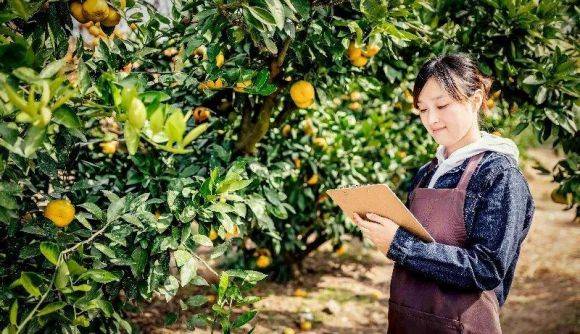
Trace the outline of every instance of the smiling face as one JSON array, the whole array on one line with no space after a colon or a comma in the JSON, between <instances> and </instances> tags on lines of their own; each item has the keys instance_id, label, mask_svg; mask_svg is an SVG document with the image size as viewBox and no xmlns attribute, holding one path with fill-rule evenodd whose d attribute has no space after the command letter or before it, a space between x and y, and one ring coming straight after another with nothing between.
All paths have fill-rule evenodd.
<instances>
[{"instance_id":1,"label":"smiling face","mask_svg":"<svg viewBox=\"0 0 580 334\"><path fill-rule=\"evenodd\" d=\"M482 94L479 90L468 99L464 101L460 101L454 100L450 94L440 85L436 78L431 77L426 82L418 97L418 111L422 122L425 127L438 144L445 146L447 150L452 152L457 148L467 144L473 137L477 137L479 130L477 120L477 114L482 98Z\"/></svg>"}]
</instances>

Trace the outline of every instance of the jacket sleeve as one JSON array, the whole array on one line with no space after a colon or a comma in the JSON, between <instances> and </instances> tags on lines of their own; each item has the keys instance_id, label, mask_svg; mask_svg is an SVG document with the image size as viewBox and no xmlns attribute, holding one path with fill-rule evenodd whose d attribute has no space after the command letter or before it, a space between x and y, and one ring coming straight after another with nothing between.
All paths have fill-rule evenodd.
<instances>
[{"instance_id":1,"label":"jacket sleeve","mask_svg":"<svg viewBox=\"0 0 580 334\"><path fill-rule=\"evenodd\" d=\"M463 289L491 290L501 283L510 264L519 251L519 247L525 236L527 217L528 212L527 207L531 197L525 178L517 168L510 167L494 175L484 188L476 205L466 248L458 247L435 242L425 243L403 228L399 228L387 253L387 257L408 269L444 284Z\"/></svg>"}]
</instances>

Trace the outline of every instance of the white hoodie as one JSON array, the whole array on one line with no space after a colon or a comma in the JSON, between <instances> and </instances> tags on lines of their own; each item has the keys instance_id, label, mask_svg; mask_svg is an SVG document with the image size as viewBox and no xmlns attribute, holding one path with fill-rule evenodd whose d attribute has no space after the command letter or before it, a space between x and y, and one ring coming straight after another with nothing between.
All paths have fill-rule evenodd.
<instances>
[{"instance_id":1,"label":"white hoodie","mask_svg":"<svg viewBox=\"0 0 580 334\"><path fill-rule=\"evenodd\" d=\"M437 150L436 155L438 162L438 166L427 188L433 188L438 178L454 168L462 164L465 160L472 156L476 155L481 152L488 151L493 151L502 153L513 157L517 163L518 162L519 152L517 147L512 140L490 134L484 131L480 131L481 138L475 142L462 147L453 152L449 157L445 158L444 154L445 150L444 146L440 145Z\"/></svg>"}]
</instances>

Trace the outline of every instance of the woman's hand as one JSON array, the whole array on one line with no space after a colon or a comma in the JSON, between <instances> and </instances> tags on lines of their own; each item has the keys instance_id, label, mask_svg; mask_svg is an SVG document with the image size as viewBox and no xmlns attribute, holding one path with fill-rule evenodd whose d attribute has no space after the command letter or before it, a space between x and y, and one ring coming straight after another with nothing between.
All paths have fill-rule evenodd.
<instances>
[{"instance_id":1,"label":"woman's hand","mask_svg":"<svg viewBox=\"0 0 580 334\"><path fill-rule=\"evenodd\" d=\"M365 214L368 220L362 219L356 212L354 215L354 222L361 230L364 236L370 239L379 250L384 254L388 252L396 232L399 226L390 219L371 213Z\"/></svg>"}]
</instances>

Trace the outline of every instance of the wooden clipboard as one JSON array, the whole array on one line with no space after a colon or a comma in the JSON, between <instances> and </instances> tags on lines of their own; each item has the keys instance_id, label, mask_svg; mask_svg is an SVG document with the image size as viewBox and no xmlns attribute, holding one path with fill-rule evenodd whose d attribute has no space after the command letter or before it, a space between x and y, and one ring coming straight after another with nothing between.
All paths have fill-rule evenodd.
<instances>
[{"instance_id":1,"label":"wooden clipboard","mask_svg":"<svg viewBox=\"0 0 580 334\"><path fill-rule=\"evenodd\" d=\"M429 233L419 222L404 204L386 184L370 184L368 185L357 185L353 186L327 190L326 192L332 199L343 211L347 217L354 221L354 213L358 213L364 220L366 213L373 213L388 218L426 242L431 242L435 241Z\"/></svg>"}]
</instances>

